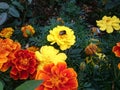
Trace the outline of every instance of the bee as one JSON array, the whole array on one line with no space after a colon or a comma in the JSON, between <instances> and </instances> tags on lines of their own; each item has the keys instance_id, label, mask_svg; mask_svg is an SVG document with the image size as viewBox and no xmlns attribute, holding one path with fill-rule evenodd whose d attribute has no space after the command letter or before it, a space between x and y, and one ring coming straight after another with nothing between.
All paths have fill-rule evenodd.
<instances>
[{"instance_id":1,"label":"bee","mask_svg":"<svg viewBox=\"0 0 120 90\"><path fill-rule=\"evenodd\" d=\"M62 31L61 32L60 30L59 35L65 35L66 33L66 31L64 30Z\"/></svg>"}]
</instances>

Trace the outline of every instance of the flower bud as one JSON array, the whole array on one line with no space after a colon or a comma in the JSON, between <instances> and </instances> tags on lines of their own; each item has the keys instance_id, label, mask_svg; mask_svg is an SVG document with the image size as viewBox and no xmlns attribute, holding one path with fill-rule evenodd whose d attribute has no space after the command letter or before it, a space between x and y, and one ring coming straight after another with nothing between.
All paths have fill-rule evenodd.
<instances>
[{"instance_id":1,"label":"flower bud","mask_svg":"<svg viewBox=\"0 0 120 90\"><path fill-rule=\"evenodd\" d=\"M80 70L85 70L86 66L85 62L81 62L80 65Z\"/></svg>"},{"instance_id":2,"label":"flower bud","mask_svg":"<svg viewBox=\"0 0 120 90\"><path fill-rule=\"evenodd\" d=\"M85 49L85 53L88 55L92 55L96 53L94 52L96 52L98 47L97 46L96 44L91 44L93 43L89 44Z\"/></svg>"}]
</instances>

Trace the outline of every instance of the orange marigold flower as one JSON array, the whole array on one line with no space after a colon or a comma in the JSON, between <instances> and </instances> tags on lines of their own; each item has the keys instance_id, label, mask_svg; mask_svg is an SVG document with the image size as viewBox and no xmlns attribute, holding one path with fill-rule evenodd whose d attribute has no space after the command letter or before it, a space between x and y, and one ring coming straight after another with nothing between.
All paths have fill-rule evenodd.
<instances>
[{"instance_id":1,"label":"orange marigold flower","mask_svg":"<svg viewBox=\"0 0 120 90\"><path fill-rule=\"evenodd\" d=\"M118 68L120 71L120 63L118 63Z\"/></svg>"},{"instance_id":2,"label":"orange marigold flower","mask_svg":"<svg viewBox=\"0 0 120 90\"><path fill-rule=\"evenodd\" d=\"M6 28L3 28L1 32L0 33L1 38L2 37L9 38L11 37L14 31L14 29L10 27Z\"/></svg>"},{"instance_id":3,"label":"orange marigold flower","mask_svg":"<svg viewBox=\"0 0 120 90\"><path fill-rule=\"evenodd\" d=\"M34 52L38 50L39 50L39 48L34 46L30 46L32 47L29 47L26 49Z\"/></svg>"},{"instance_id":4,"label":"orange marigold flower","mask_svg":"<svg viewBox=\"0 0 120 90\"><path fill-rule=\"evenodd\" d=\"M32 36L35 32L34 28L30 25L25 25L27 26L23 26L21 29L22 33L23 31L23 36L25 37Z\"/></svg>"},{"instance_id":5,"label":"orange marigold flower","mask_svg":"<svg viewBox=\"0 0 120 90\"><path fill-rule=\"evenodd\" d=\"M18 42L14 42L14 41L8 38L6 39L1 39L0 37L0 71L5 72L7 69L8 71L8 69L11 65L11 59L12 61L15 57L14 58L14 53L21 48L21 46Z\"/></svg>"},{"instance_id":6,"label":"orange marigold flower","mask_svg":"<svg viewBox=\"0 0 120 90\"><path fill-rule=\"evenodd\" d=\"M35 53L31 51L25 50L20 50L15 53L15 58L16 59L12 60L12 70L10 72L10 76L15 80L21 79L22 80L26 79L30 77L30 79L33 79L35 77L37 65L37 61L35 55Z\"/></svg>"},{"instance_id":7,"label":"orange marigold flower","mask_svg":"<svg viewBox=\"0 0 120 90\"><path fill-rule=\"evenodd\" d=\"M77 79L77 75L73 68L67 68L67 64L63 62L60 62L56 65L52 63L50 64L46 64L43 69L44 70L39 70L36 75L36 78L34 79L39 80L43 80L43 83L38 86L35 90L77 90L78 84Z\"/></svg>"},{"instance_id":8,"label":"orange marigold flower","mask_svg":"<svg viewBox=\"0 0 120 90\"><path fill-rule=\"evenodd\" d=\"M112 51L115 55L116 57L120 57L120 42L119 42L115 44L117 45L115 46L113 46Z\"/></svg>"}]
</instances>

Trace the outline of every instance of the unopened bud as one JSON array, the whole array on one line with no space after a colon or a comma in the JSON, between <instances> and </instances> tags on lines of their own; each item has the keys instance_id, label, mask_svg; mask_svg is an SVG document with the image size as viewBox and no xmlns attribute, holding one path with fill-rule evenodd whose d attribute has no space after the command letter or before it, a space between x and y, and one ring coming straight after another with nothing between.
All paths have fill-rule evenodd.
<instances>
[{"instance_id":1,"label":"unopened bud","mask_svg":"<svg viewBox=\"0 0 120 90\"><path fill-rule=\"evenodd\" d=\"M80 70L85 70L86 66L85 62L81 62L80 65Z\"/></svg>"},{"instance_id":2,"label":"unopened bud","mask_svg":"<svg viewBox=\"0 0 120 90\"><path fill-rule=\"evenodd\" d=\"M94 52L97 52L97 48L98 48L96 44L91 44L93 43L89 44L85 49L85 53L88 55L92 55L96 53Z\"/></svg>"}]
</instances>

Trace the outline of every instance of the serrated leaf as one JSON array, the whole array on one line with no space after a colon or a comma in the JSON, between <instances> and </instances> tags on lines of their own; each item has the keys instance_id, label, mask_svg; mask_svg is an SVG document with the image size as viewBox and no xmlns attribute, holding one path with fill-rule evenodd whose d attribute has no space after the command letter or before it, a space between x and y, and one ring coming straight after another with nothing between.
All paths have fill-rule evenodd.
<instances>
[{"instance_id":1,"label":"serrated leaf","mask_svg":"<svg viewBox=\"0 0 120 90\"><path fill-rule=\"evenodd\" d=\"M6 21L7 17L7 13L1 13L0 16L0 25L1 25Z\"/></svg>"},{"instance_id":2,"label":"serrated leaf","mask_svg":"<svg viewBox=\"0 0 120 90\"><path fill-rule=\"evenodd\" d=\"M15 89L16 90L34 90L36 87L42 83L42 80L30 80L28 81L27 81L22 84Z\"/></svg>"},{"instance_id":3,"label":"serrated leaf","mask_svg":"<svg viewBox=\"0 0 120 90\"><path fill-rule=\"evenodd\" d=\"M9 5L5 2L0 2L0 9L8 9L9 7Z\"/></svg>"},{"instance_id":4,"label":"serrated leaf","mask_svg":"<svg viewBox=\"0 0 120 90\"><path fill-rule=\"evenodd\" d=\"M0 90L3 90L3 85L1 81L0 84Z\"/></svg>"},{"instance_id":5,"label":"serrated leaf","mask_svg":"<svg viewBox=\"0 0 120 90\"><path fill-rule=\"evenodd\" d=\"M20 17L20 15L18 11L15 7L14 8L13 6L9 8L9 12L8 13L14 17L18 17L16 18Z\"/></svg>"},{"instance_id":6,"label":"serrated leaf","mask_svg":"<svg viewBox=\"0 0 120 90\"><path fill-rule=\"evenodd\" d=\"M32 0L28 0L29 4L33 3L32 2Z\"/></svg>"}]
</instances>

